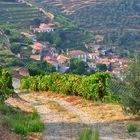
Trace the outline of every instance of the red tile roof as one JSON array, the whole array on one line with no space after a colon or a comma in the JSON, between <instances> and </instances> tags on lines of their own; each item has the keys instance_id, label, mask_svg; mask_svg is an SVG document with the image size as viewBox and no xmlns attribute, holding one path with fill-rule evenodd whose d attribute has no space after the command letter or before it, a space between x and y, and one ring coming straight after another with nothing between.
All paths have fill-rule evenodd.
<instances>
[{"instance_id":1,"label":"red tile roof","mask_svg":"<svg viewBox=\"0 0 140 140\"><path fill-rule=\"evenodd\" d=\"M30 57L31 59L40 60L40 55L30 55Z\"/></svg>"},{"instance_id":2,"label":"red tile roof","mask_svg":"<svg viewBox=\"0 0 140 140\"><path fill-rule=\"evenodd\" d=\"M26 71L22 70L18 73L22 76L29 76L29 73Z\"/></svg>"},{"instance_id":3,"label":"red tile roof","mask_svg":"<svg viewBox=\"0 0 140 140\"><path fill-rule=\"evenodd\" d=\"M84 54L85 56L86 52L79 50L73 50L68 52L70 53L68 54L73 55L83 55Z\"/></svg>"},{"instance_id":4,"label":"red tile roof","mask_svg":"<svg viewBox=\"0 0 140 140\"><path fill-rule=\"evenodd\" d=\"M101 54L99 53L92 53L89 55L94 56L99 56Z\"/></svg>"},{"instance_id":5,"label":"red tile roof","mask_svg":"<svg viewBox=\"0 0 140 140\"><path fill-rule=\"evenodd\" d=\"M109 60L109 58L105 57L107 58L100 58L100 62L108 62Z\"/></svg>"},{"instance_id":6,"label":"red tile roof","mask_svg":"<svg viewBox=\"0 0 140 140\"><path fill-rule=\"evenodd\" d=\"M43 24L40 24L39 28L33 28L33 30L38 31L42 31L54 29L52 28L52 24L47 24L41 23Z\"/></svg>"},{"instance_id":7,"label":"red tile roof","mask_svg":"<svg viewBox=\"0 0 140 140\"><path fill-rule=\"evenodd\" d=\"M57 58L58 61L66 61L71 59L63 55L59 55Z\"/></svg>"},{"instance_id":8,"label":"red tile roof","mask_svg":"<svg viewBox=\"0 0 140 140\"><path fill-rule=\"evenodd\" d=\"M30 37L35 35L29 33L23 32L19 33L27 37Z\"/></svg>"},{"instance_id":9,"label":"red tile roof","mask_svg":"<svg viewBox=\"0 0 140 140\"><path fill-rule=\"evenodd\" d=\"M15 70L15 71L19 73L19 75L24 76L29 76L29 75L28 71L21 67L20 67Z\"/></svg>"},{"instance_id":10,"label":"red tile roof","mask_svg":"<svg viewBox=\"0 0 140 140\"><path fill-rule=\"evenodd\" d=\"M109 65L112 63L110 62L102 62L102 64Z\"/></svg>"},{"instance_id":11,"label":"red tile roof","mask_svg":"<svg viewBox=\"0 0 140 140\"><path fill-rule=\"evenodd\" d=\"M43 45L41 43L37 42L37 43L32 44L34 45L29 45L35 50L40 51L42 49Z\"/></svg>"},{"instance_id":12,"label":"red tile roof","mask_svg":"<svg viewBox=\"0 0 140 140\"><path fill-rule=\"evenodd\" d=\"M46 62L52 65L58 64L57 61L53 60L47 60Z\"/></svg>"},{"instance_id":13,"label":"red tile roof","mask_svg":"<svg viewBox=\"0 0 140 140\"><path fill-rule=\"evenodd\" d=\"M53 59L49 56L46 56L44 60L47 61Z\"/></svg>"}]
</instances>

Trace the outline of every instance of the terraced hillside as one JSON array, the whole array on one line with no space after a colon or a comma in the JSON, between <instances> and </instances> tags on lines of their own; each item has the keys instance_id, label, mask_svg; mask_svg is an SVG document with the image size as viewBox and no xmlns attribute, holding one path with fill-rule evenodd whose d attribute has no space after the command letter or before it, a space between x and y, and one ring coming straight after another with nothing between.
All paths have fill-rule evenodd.
<instances>
[{"instance_id":1,"label":"terraced hillside","mask_svg":"<svg viewBox=\"0 0 140 140\"><path fill-rule=\"evenodd\" d=\"M30 27L29 26L34 19L38 18L42 18L43 15L44 14L35 8L34 7L30 7L22 3L19 3L14 0L10 1L11 0L0 0L0 25L1 27L4 26L11 28L15 28L19 29L24 28Z\"/></svg>"},{"instance_id":2,"label":"terraced hillside","mask_svg":"<svg viewBox=\"0 0 140 140\"><path fill-rule=\"evenodd\" d=\"M52 8L62 13L68 14L68 15L73 13L77 10L91 5L99 4L105 1L109 1L107 0L27 0L27 1L39 3L45 7L50 8Z\"/></svg>"},{"instance_id":3,"label":"terraced hillside","mask_svg":"<svg viewBox=\"0 0 140 140\"><path fill-rule=\"evenodd\" d=\"M105 42L109 45L115 44L116 45L120 47L124 47L128 49L135 50L135 48L139 49L140 43L140 1L138 0L113 0L103 3L99 4L95 6L90 6L82 8L78 10L74 13L68 16L71 20L76 22L78 27L82 28L87 29L96 33L104 34L105 36Z\"/></svg>"},{"instance_id":4,"label":"terraced hillside","mask_svg":"<svg viewBox=\"0 0 140 140\"><path fill-rule=\"evenodd\" d=\"M105 32L108 28L109 30L114 29L130 29L139 29L140 25L140 1L138 0L113 0L108 2L96 5L95 7L91 6L85 7L77 11L70 16L72 20L76 21L76 23L81 27L96 30L105 30Z\"/></svg>"}]
</instances>

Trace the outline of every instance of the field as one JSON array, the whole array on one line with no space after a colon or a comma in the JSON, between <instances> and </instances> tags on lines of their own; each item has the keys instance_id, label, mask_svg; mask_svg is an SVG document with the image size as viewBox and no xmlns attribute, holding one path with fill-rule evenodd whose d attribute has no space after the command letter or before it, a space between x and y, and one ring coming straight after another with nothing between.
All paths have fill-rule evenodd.
<instances>
[{"instance_id":1,"label":"field","mask_svg":"<svg viewBox=\"0 0 140 140\"><path fill-rule=\"evenodd\" d=\"M0 0L0 15L1 13L0 20L0 27L6 27L12 29L10 28L15 29L19 29L17 30L29 28L34 19L39 18L41 19L43 15L43 13L38 11L36 8L27 6L27 5L13 1L14 2L3 1L5 0Z\"/></svg>"}]
</instances>

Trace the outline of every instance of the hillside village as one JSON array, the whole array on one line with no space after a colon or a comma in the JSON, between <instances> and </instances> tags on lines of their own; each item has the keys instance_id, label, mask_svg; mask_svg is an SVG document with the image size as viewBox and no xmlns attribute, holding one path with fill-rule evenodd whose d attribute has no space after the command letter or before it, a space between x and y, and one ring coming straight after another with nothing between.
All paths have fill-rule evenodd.
<instances>
[{"instance_id":1,"label":"hillside village","mask_svg":"<svg viewBox=\"0 0 140 140\"><path fill-rule=\"evenodd\" d=\"M140 0L49 0L0 0L0 94L0 140L92 140L140 140L140 61L139 53L140 37L139 30L140 22L139 18L140 12Z\"/></svg>"},{"instance_id":2,"label":"hillside village","mask_svg":"<svg viewBox=\"0 0 140 140\"><path fill-rule=\"evenodd\" d=\"M90 68L95 70L96 71L100 71L97 66L99 64L105 65L106 67L106 71L113 75L117 78L122 80L125 76L125 72L127 67L128 67L128 59L124 58L121 58L115 54L115 48L110 48L112 49L103 46L102 44L104 37L105 36L100 35L96 35L94 43L85 44L85 48L86 48L90 51L88 52L80 50L70 50L68 49L65 51L58 52L57 47L58 46L54 46L48 42L42 42L37 40L35 32L36 33L46 33L55 32L56 29L54 24L50 23L46 24L45 23L41 23L39 27L33 28L31 29L32 33L22 32L20 34L32 40L32 45L28 45L28 44L22 47L23 51L29 48L31 49L31 53L27 55L28 54L17 54L17 57L21 59L32 59L35 61L43 61L43 60L50 64L54 66L58 72L65 73L69 68L70 61L72 58L76 58L80 60L85 62L88 66ZM20 72L26 69L22 68L17 68L16 71L20 74L24 76L28 75L28 72Z\"/></svg>"}]
</instances>

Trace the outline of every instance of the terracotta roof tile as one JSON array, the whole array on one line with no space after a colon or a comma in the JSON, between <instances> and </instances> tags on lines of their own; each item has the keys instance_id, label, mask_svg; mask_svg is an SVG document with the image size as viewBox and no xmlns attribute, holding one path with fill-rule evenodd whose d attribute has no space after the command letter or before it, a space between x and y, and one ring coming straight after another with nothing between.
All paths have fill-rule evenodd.
<instances>
[{"instance_id":1,"label":"terracotta roof tile","mask_svg":"<svg viewBox=\"0 0 140 140\"><path fill-rule=\"evenodd\" d=\"M79 50L73 50L68 52L70 53L68 54L73 55L81 55L86 54L86 52Z\"/></svg>"}]
</instances>

